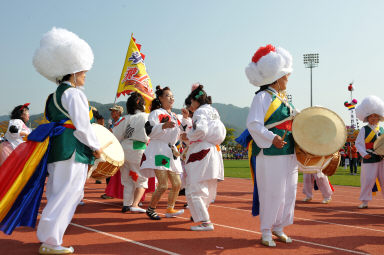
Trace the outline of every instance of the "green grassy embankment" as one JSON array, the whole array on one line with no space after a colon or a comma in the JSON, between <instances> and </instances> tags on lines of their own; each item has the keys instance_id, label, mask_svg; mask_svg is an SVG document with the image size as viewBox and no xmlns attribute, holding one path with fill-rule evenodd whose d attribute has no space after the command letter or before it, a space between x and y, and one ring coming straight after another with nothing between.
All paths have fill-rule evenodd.
<instances>
[{"instance_id":1,"label":"green grassy embankment","mask_svg":"<svg viewBox=\"0 0 384 255\"><path fill-rule=\"evenodd\" d=\"M251 177L248 160L224 160L225 172L225 177L248 178L250 179ZM330 182L334 185L355 186L360 187L360 167L358 167L358 174L354 176L349 174L349 169L344 169L343 167L339 167L333 176L329 177ZM302 182L302 174L303 173L299 172L299 182Z\"/></svg>"}]
</instances>

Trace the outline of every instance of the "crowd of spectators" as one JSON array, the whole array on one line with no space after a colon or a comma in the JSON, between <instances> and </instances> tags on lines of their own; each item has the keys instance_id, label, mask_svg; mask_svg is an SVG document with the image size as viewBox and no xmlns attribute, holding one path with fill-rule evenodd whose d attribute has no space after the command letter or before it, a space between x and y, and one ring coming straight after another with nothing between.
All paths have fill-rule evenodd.
<instances>
[{"instance_id":1,"label":"crowd of spectators","mask_svg":"<svg viewBox=\"0 0 384 255\"><path fill-rule=\"evenodd\" d=\"M236 147L229 147L223 149L223 158L226 159L231 160L235 160L248 159L248 153L247 149Z\"/></svg>"}]
</instances>

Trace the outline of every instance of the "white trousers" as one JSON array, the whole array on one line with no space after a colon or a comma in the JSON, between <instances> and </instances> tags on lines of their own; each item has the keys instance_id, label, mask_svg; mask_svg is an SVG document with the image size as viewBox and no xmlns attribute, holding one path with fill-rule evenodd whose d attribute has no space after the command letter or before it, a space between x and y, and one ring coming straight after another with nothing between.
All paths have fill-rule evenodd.
<instances>
[{"instance_id":1,"label":"white trousers","mask_svg":"<svg viewBox=\"0 0 384 255\"><path fill-rule=\"evenodd\" d=\"M265 156L262 150L256 158L256 174L260 206L260 228L264 236L267 235L271 235L271 230L282 231L284 227L293 223L294 212L298 175L298 171L296 155Z\"/></svg>"},{"instance_id":2,"label":"white trousers","mask_svg":"<svg viewBox=\"0 0 384 255\"><path fill-rule=\"evenodd\" d=\"M143 188L147 189L148 187L148 178L146 178L140 175L140 165L138 164L131 163L127 161L125 161L124 165L120 168L121 176L121 182L124 187L123 196L123 205L126 206L131 206L133 202L134 198L134 193L137 187L138 188ZM137 181L134 181L130 175L129 174L130 171L134 171L138 176Z\"/></svg>"},{"instance_id":3,"label":"white trousers","mask_svg":"<svg viewBox=\"0 0 384 255\"><path fill-rule=\"evenodd\" d=\"M367 202L372 200L372 189L375 183L377 177L379 181L382 191L382 195L384 196L384 161L380 161L382 162L372 163L362 163L361 168L360 180L361 184L361 190L359 199L363 202Z\"/></svg>"},{"instance_id":4,"label":"white trousers","mask_svg":"<svg viewBox=\"0 0 384 255\"><path fill-rule=\"evenodd\" d=\"M61 245L63 241L63 237L64 233L72 219L77 206L83 197L84 195L84 187L87 176L88 165L86 164L75 162L75 152L70 159L63 161L51 163L47 166L49 175L46 187L46 191L47 203L42 213L37 230L37 236L40 241L46 244L53 245Z\"/></svg>"},{"instance_id":5,"label":"white trousers","mask_svg":"<svg viewBox=\"0 0 384 255\"><path fill-rule=\"evenodd\" d=\"M303 193L308 197L312 198L312 192L315 180L318 187L321 192L324 199L328 199L331 198L333 192L330 186L329 181L327 176L323 174L318 174L314 173L310 174L304 173L303 176Z\"/></svg>"},{"instance_id":6,"label":"white trousers","mask_svg":"<svg viewBox=\"0 0 384 255\"><path fill-rule=\"evenodd\" d=\"M217 179L212 179L210 180L203 181L196 183L188 184L186 187L186 196L188 204L189 209L194 222L210 221L210 218L208 210L209 205L216 195L217 185Z\"/></svg>"}]
</instances>

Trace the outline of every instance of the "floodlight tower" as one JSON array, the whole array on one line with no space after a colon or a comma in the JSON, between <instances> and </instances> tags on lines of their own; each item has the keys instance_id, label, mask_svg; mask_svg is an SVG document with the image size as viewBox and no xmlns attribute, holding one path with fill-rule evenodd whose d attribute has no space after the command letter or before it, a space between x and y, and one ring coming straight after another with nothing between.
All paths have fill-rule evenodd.
<instances>
[{"instance_id":1,"label":"floodlight tower","mask_svg":"<svg viewBox=\"0 0 384 255\"><path fill-rule=\"evenodd\" d=\"M319 54L317 53L312 53L310 54L304 54L303 56L303 60L306 68L310 68L310 104L311 108L313 106L312 95L312 69L318 66L319 60Z\"/></svg>"}]
</instances>

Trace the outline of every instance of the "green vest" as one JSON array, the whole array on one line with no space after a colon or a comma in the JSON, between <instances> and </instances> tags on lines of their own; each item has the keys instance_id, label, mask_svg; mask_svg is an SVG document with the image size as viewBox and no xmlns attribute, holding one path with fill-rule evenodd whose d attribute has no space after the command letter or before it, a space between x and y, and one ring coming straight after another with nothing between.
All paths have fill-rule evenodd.
<instances>
[{"instance_id":1,"label":"green vest","mask_svg":"<svg viewBox=\"0 0 384 255\"><path fill-rule=\"evenodd\" d=\"M372 158L366 159L363 158L363 163L374 163L379 162L381 161L381 157L378 155L372 153L368 153L372 156L370 157ZM364 125L365 133L365 140L368 137L372 130L367 124L365 127ZM376 133L373 138L368 142L370 143L374 143L376 141L377 137ZM379 130L379 135L383 134L384 132L384 130L381 126ZM367 148L367 144L366 142L366 146Z\"/></svg>"},{"instance_id":2,"label":"green vest","mask_svg":"<svg viewBox=\"0 0 384 255\"><path fill-rule=\"evenodd\" d=\"M73 154L75 151L75 161L86 164L94 164L94 158L92 150L87 146L82 143L73 135L74 129L69 128L65 128L64 132L60 135L56 136L50 138L51 148L48 155L48 163L51 163L59 161L68 160ZM68 119L68 117L61 112L55 105L53 98L54 94L50 94L48 98L46 103L45 110L45 114L47 119L51 122L57 122L64 119ZM58 87L56 91L56 101L59 107L68 115L69 115L62 105L61 98L65 90L72 87L69 84L61 83Z\"/></svg>"},{"instance_id":3,"label":"green vest","mask_svg":"<svg viewBox=\"0 0 384 255\"><path fill-rule=\"evenodd\" d=\"M294 154L294 141L293 136L291 131L287 131L284 141L288 143L284 145L284 147L280 149L276 148L273 144L268 148L264 148L263 151L264 155L274 156L275 155L287 155ZM272 124L283 120L290 116L290 111L289 107L282 103L263 124L266 125ZM282 137L284 136L285 130L276 128L277 127L273 127L268 130ZM261 150L253 140L252 143L252 156L257 156ZM271 108L275 100L279 100L281 102L274 94L270 93L272 96ZM294 108L292 104L291 103L291 107Z\"/></svg>"}]
</instances>

